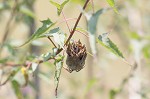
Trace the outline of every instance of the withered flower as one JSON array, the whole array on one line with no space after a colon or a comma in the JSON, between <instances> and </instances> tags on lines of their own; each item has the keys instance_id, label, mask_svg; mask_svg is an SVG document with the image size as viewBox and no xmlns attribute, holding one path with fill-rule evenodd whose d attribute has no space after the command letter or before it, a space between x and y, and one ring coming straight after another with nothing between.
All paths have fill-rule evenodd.
<instances>
[{"instance_id":1,"label":"withered flower","mask_svg":"<svg viewBox=\"0 0 150 99\"><path fill-rule=\"evenodd\" d=\"M85 61L87 54L85 45L82 45L81 41L80 43L80 40L77 42L69 43L66 51L67 55L66 63L68 66L68 70L70 73L75 70L77 72L84 68L85 62Z\"/></svg>"}]
</instances>

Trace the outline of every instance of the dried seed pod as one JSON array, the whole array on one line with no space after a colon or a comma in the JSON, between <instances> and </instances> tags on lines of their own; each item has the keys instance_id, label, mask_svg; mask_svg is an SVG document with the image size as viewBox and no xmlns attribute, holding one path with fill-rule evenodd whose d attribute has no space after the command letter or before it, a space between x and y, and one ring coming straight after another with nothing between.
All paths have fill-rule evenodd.
<instances>
[{"instance_id":1,"label":"dried seed pod","mask_svg":"<svg viewBox=\"0 0 150 99\"><path fill-rule=\"evenodd\" d=\"M82 45L81 41L80 43L80 39L78 42L74 42L69 44L66 51L67 55L66 63L68 66L68 70L70 73L75 70L77 72L84 68L86 56L87 56L86 49L85 45Z\"/></svg>"}]
</instances>

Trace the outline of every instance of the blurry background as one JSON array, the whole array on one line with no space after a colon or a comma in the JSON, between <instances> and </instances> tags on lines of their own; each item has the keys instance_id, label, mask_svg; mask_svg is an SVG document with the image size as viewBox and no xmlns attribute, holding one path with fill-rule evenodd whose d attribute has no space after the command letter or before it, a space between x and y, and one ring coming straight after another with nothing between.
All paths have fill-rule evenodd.
<instances>
[{"instance_id":1,"label":"blurry background","mask_svg":"<svg viewBox=\"0 0 150 99\"><path fill-rule=\"evenodd\" d=\"M116 6L120 14L116 14L113 10L109 10L102 14L99 18L97 28L97 36L103 33L110 32L109 37L118 47L125 57L130 64L134 65L134 69L131 70L131 66L126 63L98 43L96 44L97 48L97 59L95 59L89 54L86 61L85 68L78 72L74 72L70 73L63 69L61 75L58 91L58 99L150 99L150 83L149 79L150 75L150 35L150 28L149 30L150 22L150 8L149 10L150 0L115 0ZM66 24L62 22L64 19L62 15L58 17L56 7L50 4L49 0L0 0L0 38L1 42L5 41L6 46L2 49L1 54L1 63L3 63L5 61L2 59L8 59L14 62L19 63L23 62L27 57L24 56L39 55L50 51L53 46L47 39L39 39L29 44L17 49L17 53L13 51L11 45L19 45L26 41L36 29L42 25L40 21L50 18L53 22L58 21L58 25L61 29L65 33L69 34ZM55 99L55 89L54 78L55 68L52 61L41 64L37 70L38 74L30 74L29 78L31 82L25 87L21 87L22 92L25 99ZM63 10L63 12L66 18L77 18L80 12L83 5L86 0L70 0ZM0 95L1 99L16 99L17 97L13 88L9 82L3 86L0 87ZM82 43L87 46L88 52L92 53L91 51L88 37L87 37L80 33L76 32L72 39L76 40L80 39ZM110 7L106 0L93 0L95 12L102 8L106 8ZM3 81L7 78L7 72L11 71L12 67L5 67L1 64L0 79ZM83 16L80 21L78 26L87 29L87 22L85 16ZM85 12L93 12L92 4L90 2ZM74 19L67 22L72 29L76 20ZM14 8L16 4L20 4L19 8ZM2 75L2 68L6 73L6 75ZM19 73L16 78L21 81ZM4 41L5 33L8 33L8 35ZM55 0L61 2L64 0ZM63 65L66 67L66 64Z\"/></svg>"}]
</instances>

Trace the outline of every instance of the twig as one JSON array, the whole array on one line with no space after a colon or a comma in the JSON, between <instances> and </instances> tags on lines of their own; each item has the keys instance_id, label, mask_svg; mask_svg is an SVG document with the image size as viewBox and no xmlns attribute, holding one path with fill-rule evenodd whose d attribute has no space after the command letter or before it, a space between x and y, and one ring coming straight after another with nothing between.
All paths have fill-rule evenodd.
<instances>
[{"instance_id":1,"label":"twig","mask_svg":"<svg viewBox=\"0 0 150 99\"><path fill-rule=\"evenodd\" d=\"M57 47L50 37L49 35L48 38L52 44L53 44L56 49Z\"/></svg>"},{"instance_id":2,"label":"twig","mask_svg":"<svg viewBox=\"0 0 150 99\"><path fill-rule=\"evenodd\" d=\"M75 24L73 29L70 34L65 44L66 46L70 40L71 39L73 35L76 30L76 28L81 18L82 14L82 12L81 12ZM40 64L44 62L43 60L38 60L34 63L36 63ZM85 9L87 5L90 0L87 0L83 8L84 9ZM58 50L56 54L56 55L60 53L63 49L64 48L62 48ZM17 64L10 64L12 65L8 65L11 66L21 66ZM27 66L29 64L23 64L23 66ZM51 58L47 60L53 59L54 58Z\"/></svg>"},{"instance_id":3,"label":"twig","mask_svg":"<svg viewBox=\"0 0 150 99\"><path fill-rule=\"evenodd\" d=\"M83 14L82 12L81 12L76 22L72 31L71 32L71 33L68 38L65 44L66 46L70 40L75 32L77 26ZM83 7L83 9L84 11L87 5L90 0L87 0Z\"/></svg>"},{"instance_id":4,"label":"twig","mask_svg":"<svg viewBox=\"0 0 150 99\"><path fill-rule=\"evenodd\" d=\"M14 16L18 2L18 0L15 0L15 3L10 16L7 23L5 28L4 31L4 36L3 36L0 48L0 54L1 56L1 52L3 48L5 42L10 32L9 33L10 27L10 22L11 24L13 17L14 19Z\"/></svg>"}]
</instances>

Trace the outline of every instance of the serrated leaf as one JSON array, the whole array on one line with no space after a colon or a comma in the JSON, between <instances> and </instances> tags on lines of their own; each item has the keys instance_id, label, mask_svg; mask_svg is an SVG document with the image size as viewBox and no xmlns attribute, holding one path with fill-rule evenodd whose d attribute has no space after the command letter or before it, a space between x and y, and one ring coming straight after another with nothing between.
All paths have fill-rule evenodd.
<instances>
[{"instance_id":1,"label":"serrated leaf","mask_svg":"<svg viewBox=\"0 0 150 99\"><path fill-rule=\"evenodd\" d=\"M50 3L57 7L57 14L60 15L64 7L69 1L70 0L66 0L61 4L57 4L59 3L52 1L54 0L50 0Z\"/></svg>"},{"instance_id":2,"label":"serrated leaf","mask_svg":"<svg viewBox=\"0 0 150 99\"><path fill-rule=\"evenodd\" d=\"M113 0L106 0L107 2L113 9L118 15L119 13L116 7L115 6L115 1Z\"/></svg>"},{"instance_id":3,"label":"serrated leaf","mask_svg":"<svg viewBox=\"0 0 150 99\"><path fill-rule=\"evenodd\" d=\"M57 98L57 91L59 83L60 76L62 67L63 67L63 62L64 56L59 56L58 58L57 56L57 60L56 58L54 65L55 63L55 68L56 68L55 72L55 76L54 77L56 86L55 90L56 96Z\"/></svg>"},{"instance_id":4,"label":"serrated leaf","mask_svg":"<svg viewBox=\"0 0 150 99\"><path fill-rule=\"evenodd\" d=\"M11 83L14 91L18 99L23 99L23 94L21 92L20 87L17 81L13 80Z\"/></svg>"},{"instance_id":5,"label":"serrated leaf","mask_svg":"<svg viewBox=\"0 0 150 99\"><path fill-rule=\"evenodd\" d=\"M55 23L54 23L49 19L41 21L43 24L32 36L28 39L30 40L28 40L23 44L20 46L19 47L23 46L28 43L38 38L39 38L47 32Z\"/></svg>"},{"instance_id":6,"label":"serrated leaf","mask_svg":"<svg viewBox=\"0 0 150 99\"><path fill-rule=\"evenodd\" d=\"M99 35L98 40L98 42L106 48L108 49L113 53L118 56L122 58L124 58L123 54L121 52L118 48L108 37L108 34L110 33L104 33L101 35Z\"/></svg>"},{"instance_id":7,"label":"serrated leaf","mask_svg":"<svg viewBox=\"0 0 150 99\"><path fill-rule=\"evenodd\" d=\"M87 13L86 17L88 22L86 23L88 24L89 38L90 46L93 54L96 55L97 52L96 47L96 35L97 25L98 19L101 14L107 10L105 9L101 9L99 10L95 13L91 15L88 15Z\"/></svg>"}]
</instances>

